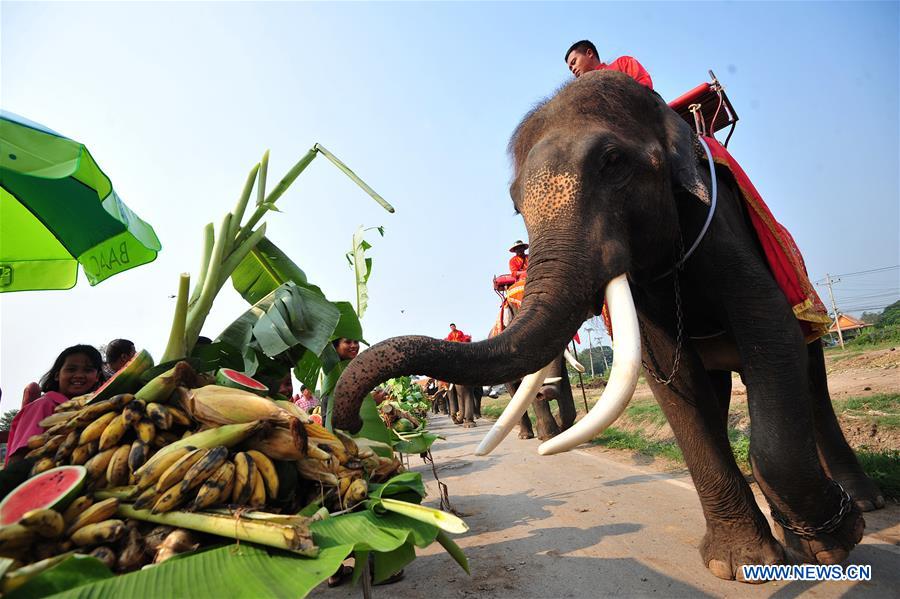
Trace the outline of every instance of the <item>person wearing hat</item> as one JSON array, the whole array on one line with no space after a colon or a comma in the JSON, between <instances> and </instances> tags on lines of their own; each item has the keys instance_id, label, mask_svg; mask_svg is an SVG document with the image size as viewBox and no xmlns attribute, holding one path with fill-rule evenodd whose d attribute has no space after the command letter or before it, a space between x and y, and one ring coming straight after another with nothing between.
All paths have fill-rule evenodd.
<instances>
[{"instance_id":1,"label":"person wearing hat","mask_svg":"<svg viewBox=\"0 0 900 599\"><path fill-rule=\"evenodd\" d=\"M518 239L510 249L508 250L515 254L509 261L510 274L514 276L518 280L525 278L528 261L528 257L525 252L530 245Z\"/></svg>"}]
</instances>

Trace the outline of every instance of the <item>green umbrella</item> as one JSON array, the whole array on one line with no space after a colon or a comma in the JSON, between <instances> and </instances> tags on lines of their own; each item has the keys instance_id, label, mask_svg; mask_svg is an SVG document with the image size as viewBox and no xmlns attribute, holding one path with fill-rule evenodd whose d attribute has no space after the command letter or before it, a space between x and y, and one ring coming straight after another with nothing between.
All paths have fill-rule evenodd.
<instances>
[{"instance_id":1,"label":"green umbrella","mask_svg":"<svg viewBox=\"0 0 900 599\"><path fill-rule=\"evenodd\" d=\"M28 119L0 110L0 256L0 292L32 290L67 289L75 286L79 262L92 286L118 273L154 260L161 245L152 227L138 218L116 194L109 179L101 170L84 146Z\"/></svg>"}]
</instances>

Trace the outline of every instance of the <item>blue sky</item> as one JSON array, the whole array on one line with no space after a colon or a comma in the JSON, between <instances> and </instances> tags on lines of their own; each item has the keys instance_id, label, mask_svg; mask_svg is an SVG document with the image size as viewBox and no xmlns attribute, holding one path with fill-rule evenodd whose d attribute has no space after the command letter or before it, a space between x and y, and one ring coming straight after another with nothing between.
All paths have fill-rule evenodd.
<instances>
[{"instance_id":1,"label":"blue sky","mask_svg":"<svg viewBox=\"0 0 900 599\"><path fill-rule=\"evenodd\" d=\"M375 262L364 329L370 342L405 333L444 336L451 320L478 339L486 335L499 308L490 277L506 270L507 248L526 233L508 198L507 138L526 111L570 78L561 55L574 40L592 38L607 61L625 53L637 57L650 71L657 91L670 100L706 79L707 68L717 72L742 120L729 146L780 221L793 233L813 279L900 263L898 163L900 85L898 3L146 3L2 3L1 106L85 143L130 207L155 228L165 248L156 262L89 288L84 277L73 291L0 295L0 383L5 391L2 409L17 407L23 385L40 377L63 347L82 341L99 345L117 337L129 337L158 356L166 343L178 273L197 270L202 226L231 209L250 167L270 148L269 182L273 182L317 141L336 154L398 209L390 216L320 157L278 203L283 213L268 216L269 234L333 300L354 297L353 279L343 256L358 225L386 227L385 238L370 238ZM226 287L203 331L213 337L245 308L242 299ZM898 270L852 279L856 286L886 293L884 304L898 287ZM859 292L836 290L851 306Z\"/></svg>"}]
</instances>

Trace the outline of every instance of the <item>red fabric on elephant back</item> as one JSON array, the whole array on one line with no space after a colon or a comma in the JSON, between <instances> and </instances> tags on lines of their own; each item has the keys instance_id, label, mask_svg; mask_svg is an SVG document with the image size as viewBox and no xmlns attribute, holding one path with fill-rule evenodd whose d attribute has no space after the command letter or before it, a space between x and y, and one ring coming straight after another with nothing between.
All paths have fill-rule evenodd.
<instances>
[{"instance_id":1,"label":"red fabric on elephant back","mask_svg":"<svg viewBox=\"0 0 900 599\"><path fill-rule=\"evenodd\" d=\"M726 167L734 177L746 204L751 221L776 282L792 306L794 314L799 321L807 343L811 343L826 334L831 321L826 308L809 280L802 255L793 238L786 228L778 223L740 165L714 137L704 136L715 163ZM605 302L602 311L602 317L608 333L612 336L612 326Z\"/></svg>"},{"instance_id":2,"label":"red fabric on elephant back","mask_svg":"<svg viewBox=\"0 0 900 599\"><path fill-rule=\"evenodd\" d=\"M793 238L786 228L777 222L746 174L726 149L713 137L704 137L716 163L727 167L735 178L748 208L749 215L775 280L790 303L804 333L807 344L823 336L831 323L827 310L809 280L802 255Z\"/></svg>"}]
</instances>

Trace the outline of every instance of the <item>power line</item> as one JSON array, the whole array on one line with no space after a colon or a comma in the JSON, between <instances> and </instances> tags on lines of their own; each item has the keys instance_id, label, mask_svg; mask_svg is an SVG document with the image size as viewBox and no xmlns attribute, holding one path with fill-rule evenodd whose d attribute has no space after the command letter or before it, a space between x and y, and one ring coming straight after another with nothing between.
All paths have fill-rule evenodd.
<instances>
[{"instance_id":1,"label":"power line","mask_svg":"<svg viewBox=\"0 0 900 599\"><path fill-rule=\"evenodd\" d=\"M832 279L840 277L849 277L880 272L884 272L892 270L900 269L900 265L893 265L895 266L890 266L866 270L840 274L830 275ZM825 278L816 281L817 284L826 284L828 276L827 274Z\"/></svg>"}]
</instances>

